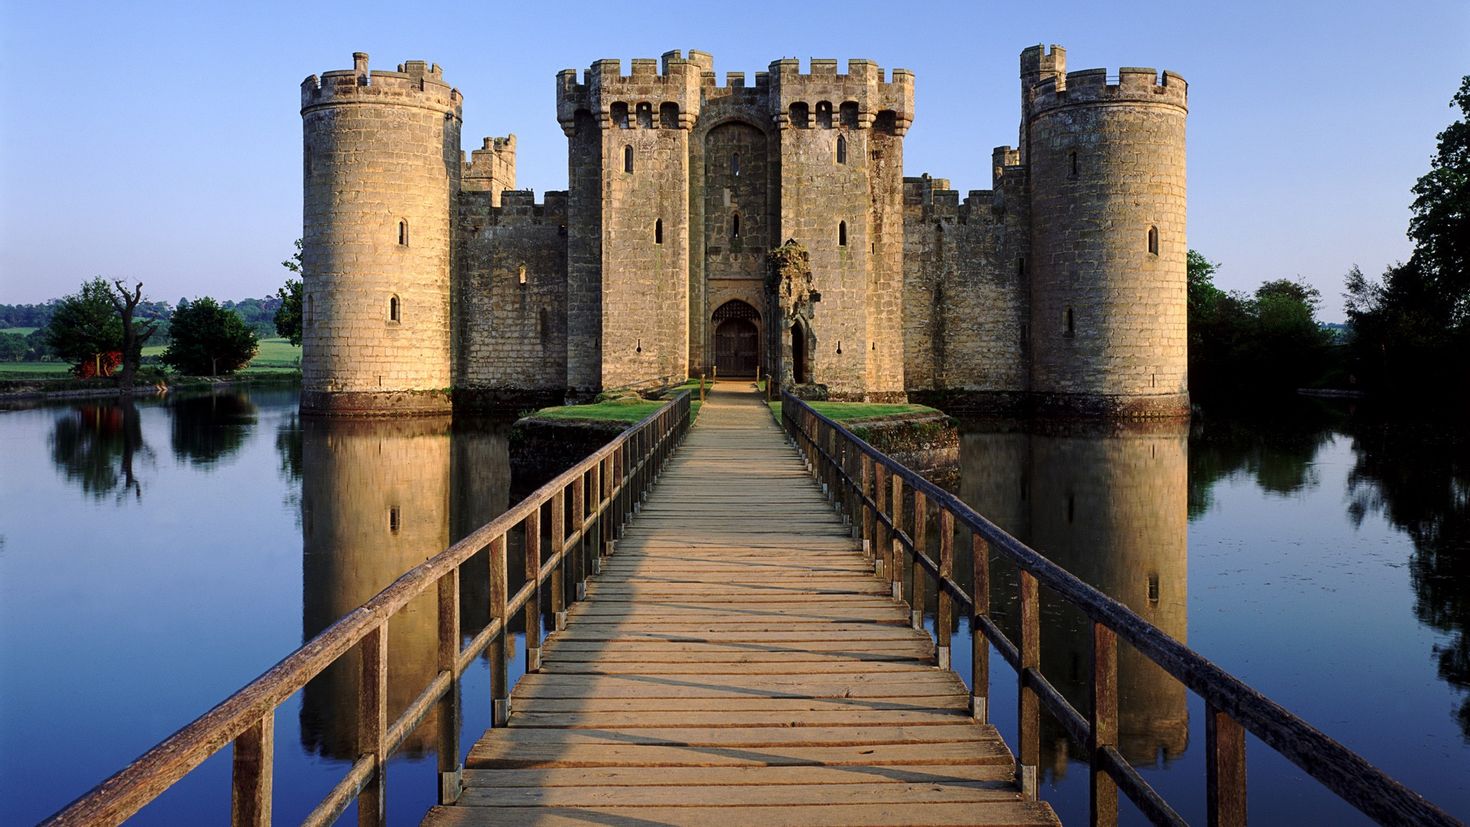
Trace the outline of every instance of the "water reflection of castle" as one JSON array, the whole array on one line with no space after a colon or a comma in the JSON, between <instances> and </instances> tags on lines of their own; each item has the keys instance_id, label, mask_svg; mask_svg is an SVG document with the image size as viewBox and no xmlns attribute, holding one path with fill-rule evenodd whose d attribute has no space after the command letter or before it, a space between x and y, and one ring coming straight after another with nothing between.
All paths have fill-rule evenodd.
<instances>
[{"instance_id":1,"label":"water reflection of castle","mask_svg":"<svg viewBox=\"0 0 1470 827\"><path fill-rule=\"evenodd\" d=\"M303 640L310 639L384 588L400 575L448 546L451 541L505 510L509 476L504 430L493 428L452 428L447 417L400 420L316 420L302 420ZM359 658L354 649L304 689L300 733L306 749L329 758L352 759L357 755L356 741ZM436 673L437 599L432 589L389 621L389 719L398 717ZM464 568L461 595L464 629L482 626L487 609L484 577L475 577L473 560ZM439 728L435 711L409 737L401 750L412 757L432 753Z\"/></svg>"},{"instance_id":2,"label":"water reflection of castle","mask_svg":"<svg viewBox=\"0 0 1470 827\"><path fill-rule=\"evenodd\" d=\"M1028 433L998 429L967 430L961 440L961 496L970 505L1077 576L1120 601L1179 641L1187 643L1187 423L1174 422ZM1120 751L1135 765L1171 760L1184 752L1189 738L1185 688L1128 646L1119 645ZM1042 671L1079 710L1087 710L1091 650L1089 627L1084 617L1043 592ZM1062 729L1043 715L1043 765L1064 773L1068 751ZM992 606L1016 607L1014 569L996 563Z\"/></svg>"}]
</instances>

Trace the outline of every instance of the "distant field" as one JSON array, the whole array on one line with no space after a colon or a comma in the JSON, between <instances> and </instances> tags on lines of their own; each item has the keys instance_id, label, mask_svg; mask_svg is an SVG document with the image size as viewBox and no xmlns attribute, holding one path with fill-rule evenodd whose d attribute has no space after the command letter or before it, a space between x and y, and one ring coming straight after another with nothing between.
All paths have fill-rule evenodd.
<instances>
[{"instance_id":1,"label":"distant field","mask_svg":"<svg viewBox=\"0 0 1470 827\"><path fill-rule=\"evenodd\" d=\"M260 339L259 349L255 358L242 372L252 374L293 372L298 370L302 349L298 346L293 346L284 338ZM0 362L0 378L18 378L29 379L47 376L69 377L69 365L58 362ZM160 356L166 346L149 346L142 349L143 356ZM27 331L35 328L7 328L11 332Z\"/></svg>"},{"instance_id":2,"label":"distant field","mask_svg":"<svg viewBox=\"0 0 1470 827\"><path fill-rule=\"evenodd\" d=\"M7 327L5 328L0 328L0 333L12 333L27 336L39 328L33 327Z\"/></svg>"}]
</instances>

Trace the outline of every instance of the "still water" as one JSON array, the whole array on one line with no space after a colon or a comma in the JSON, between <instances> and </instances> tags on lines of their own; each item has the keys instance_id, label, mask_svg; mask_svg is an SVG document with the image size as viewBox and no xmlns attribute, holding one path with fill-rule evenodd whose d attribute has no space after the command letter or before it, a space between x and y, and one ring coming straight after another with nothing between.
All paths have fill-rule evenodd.
<instances>
[{"instance_id":1,"label":"still water","mask_svg":"<svg viewBox=\"0 0 1470 827\"><path fill-rule=\"evenodd\" d=\"M421 421L336 423L297 419L294 390L255 390L118 405L88 401L0 413L0 823L31 823L60 807L231 693L409 568L502 511L527 483L511 479L505 423ZM968 423L961 438L959 493L975 508L1463 819L1470 816L1470 480L1470 443L1461 426L1408 421L1307 403L1266 417L1205 416L1188 426L1035 431L1004 423ZM1120 653L1122 750L1188 819L1203 822L1203 710L1181 687L1126 649ZM344 661L282 705L276 716L275 814L280 824L297 822L346 771L355 739L355 664ZM1252 743L1249 755L1252 820L1258 823L1347 823L1356 817L1266 748ZM230 755L225 750L139 815L138 824L227 823ZM388 803L393 824L413 824L434 801L438 722L430 717L390 765ZM412 607L390 630L390 716L406 705L433 673L434 606ZM1088 635L1080 618L1044 601L1043 669L1080 706L1085 693ZM1086 819L1087 776L1053 726L1043 731L1043 793L1068 823ZM488 676L483 660L465 676L461 745L464 751L488 723ZM1014 675L992 655L992 716L1009 739L1015 732ZM484 579L466 571L463 627L472 631L485 622ZM993 606L1013 609L1013 576L997 563ZM967 676L968 642L955 640L956 667Z\"/></svg>"}]
</instances>

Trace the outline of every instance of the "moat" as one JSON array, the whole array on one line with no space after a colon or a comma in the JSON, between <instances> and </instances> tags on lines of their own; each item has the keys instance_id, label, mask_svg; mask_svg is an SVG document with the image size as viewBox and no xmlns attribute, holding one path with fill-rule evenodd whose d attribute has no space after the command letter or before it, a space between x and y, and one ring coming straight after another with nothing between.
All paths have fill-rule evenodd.
<instances>
[{"instance_id":1,"label":"moat","mask_svg":"<svg viewBox=\"0 0 1470 827\"><path fill-rule=\"evenodd\" d=\"M510 470L507 422L302 422L293 390L255 390L140 402L130 409L86 400L0 414L0 774L0 820L27 824L50 813L248 681L407 569L503 510L527 488ZM1470 795L1458 776L1470 760L1470 441L1457 429L1305 401L1262 417L1208 412L1190 424L1036 429L1009 422L967 423L961 434L959 494L981 512L1461 818L1470 817ZM1179 686L1125 658L1120 676L1122 749L1187 819L1203 821L1203 711ZM277 713L276 817L296 822L338 777L354 743L354 689L349 673L328 671ZM1252 819L1258 823L1353 822L1355 815L1267 749L1250 750ZM227 811L229 760L226 750L138 815L139 824L222 819ZM426 723L392 764L391 822L414 823L435 798L434 725ZM400 709L432 667L433 609L427 605L392 627L390 705ZM1078 619L1043 605L1043 668L1071 696L1084 692L1086 637ZM1044 729L1042 794L1068 823L1086 818L1087 775ZM488 677L483 662L465 676L462 728L466 744L488 724ZM1014 733L1014 677L1000 665L992 668L995 718L1009 739ZM465 615L485 614L485 588L466 581Z\"/></svg>"}]
</instances>

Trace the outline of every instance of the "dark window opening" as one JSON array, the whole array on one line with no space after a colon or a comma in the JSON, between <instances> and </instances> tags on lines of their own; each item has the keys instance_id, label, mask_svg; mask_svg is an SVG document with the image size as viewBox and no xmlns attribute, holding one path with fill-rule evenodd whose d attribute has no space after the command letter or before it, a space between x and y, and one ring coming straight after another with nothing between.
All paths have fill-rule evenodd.
<instances>
[{"instance_id":1,"label":"dark window opening","mask_svg":"<svg viewBox=\"0 0 1470 827\"><path fill-rule=\"evenodd\" d=\"M392 295L389 301L389 321L393 323L397 323L401 321L401 304L398 296Z\"/></svg>"},{"instance_id":2,"label":"dark window opening","mask_svg":"<svg viewBox=\"0 0 1470 827\"><path fill-rule=\"evenodd\" d=\"M839 135L836 144L836 162L839 164L847 164L847 144L845 136Z\"/></svg>"},{"instance_id":3,"label":"dark window opening","mask_svg":"<svg viewBox=\"0 0 1470 827\"><path fill-rule=\"evenodd\" d=\"M789 111L789 119L792 126L798 128L807 128L809 125L809 110L806 103L798 102L790 104Z\"/></svg>"},{"instance_id":4,"label":"dark window opening","mask_svg":"<svg viewBox=\"0 0 1470 827\"><path fill-rule=\"evenodd\" d=\"M400 220L398 224L398 244L401 246L408 246L409 242L409 237L408 224L406 220Z\"/></svg>"},{"instance_id":5,"label":"dark window opening","mask_svg":"<svg viewBox=\"0 0 1470 827\"><path fill-rule=\"evenodd\" d=\"M679 109L677 104L670 102L665 102L660 105L660 127L667 129L676 129L679 125Z\"/></svg>"},{"instance_id":6,"label":"dark window opening","mask_svg":"<svg viewBox=\"0 0 1470 827\"><path fill-rule=\"evenodd\" d=\"M816 118L817 126L821 128L832 128L833 124L833 115L831 102L821 101L816 105Z\"/></svg>"},{"instance_id":7,"label":"dark window opening","mask_svg":"<svg viewBox=\"0 0 1470 827\"><path fill-rule=\"evenodd\" d=\"M858 103L851 101L841 103L840 110L840 123L849 128L858 128Z\"/></svg>"},{"instance_id":8,"label":"dark window opening","mask_svg":"<svg viewBox=\"0 0 1470 827\"><path fill-rule=\"evenodd\" d=\"M1018 278L1024 278L1026 273L1025 268L1025 261L1024 257L1018 258L1017 274Z\"/></svg>"},{"instance_id":9,"label":"dark window opening","mask_svg":"<svg viewBox=\"0 0 1470 827\"><path fill-rule=\"evenodd\" d=\"M1075 521L1075 495L1069 494L1067 499L1066 512L1066 518L1068 523L1071 523Z\"/></svg>"},{"instance_id":10,"label":"dark window opening","mask_svg":"<svg viewBox=\"0 0 1470 827\"><path fill-rule=\"evenodd\" d=\"M636 115L639 128L651 129L653 126L653 112L651 104L647 103L639 103L636 107Z\"/></svg>"},{"instance_id":11,"label":"dark window opening","mask_svg":"<svg viewBox=\"0 0 1470 827\"><path fill-rule=\"evenodd\" d=\"M731 239L737 239L741 237L741 218L738 212L732 215L731 230Z\"/></svg>"},{"instance_id":12,"label":"dark window opening","mask_svg":"<svg viewBox=\"0 0 1470 827\"><path fill-rule=\"evenodd\" d=\"M610 112L614 125L619 128L629 128L629 113L628 104L621 102L612 104Z\"/></svg>"},{"instance_id":13,"label":"dark window opening","mask_svg":"<svg viewBox=\"0 0 1470 827\"><path fill-rule=\"evenodd\" d=\"M1074 313L1072 307L1067 307L1064 312L1064 336L1071 337L1075 335Z\"/></svg>"},{"instance_id":14,"label":"dark window opening","mask_svg":"<svg viewBox=\"0 0 1470 827\"><path fill-rule=\"evenodd\" d=\"M1147 598L1150 604L1158 604L1160 600L1160 582L1158 573L1149 573L1147 581Z\"/></svg>"},{"instance_id":15,"label":"dark window opening","mask_svg":"<svg viewBox=\"0 0 1470 827\"><path fill-rule=\"evenodd\" d=\"M733 177L739 177L741 173L741 160L739 152L734 152L731 157L731 172Z\"/></svg>"},{"instance_id":16,"label":"dark window opening","mask_svg":"<svg viewBox=\"0 0 1470 827\"><path fill-rule=\"evenodd\" d=\"M626 145L624 149L624 169L625 173L633 173L634 155L634 151L632 145Z\"/></svg>"},{"instance_id":17,"label":"dark window opening","mask_svg":"<svg viewBox=\"0 0 1470 827\"><path fill-rule=\"evenodd\" d=\"M1078 156L1076 151L1069 152L1070 176L1075 178L1078 174Z\"/></svg>"},{"instance_id":18,"label":"dark window opening","mask_svg":"<svg viewBox=\"0 0 1470 827\"><path fill-rule=\"evenodd\" d=\"M845 221L839 223L839 246L847 246L848 241L847 230L847 226Z\"/></svg>"},{"instance_id":19,"label":"dark window opening","mask_svg":"<svg viewBox=\"0 0 1470 827\"><path fill-rule=\"evenodd\" d=\"M1151 226L1148 231L1147 240L1148 252L1153 255L1159 255L1159 233L1156 226Z\"/></svg>"},{"instance_id":20,"label":"dark window opening","mask_svg":"<svg viewBox=\"0 0 1470 827\"><path fill-rule=\"evenodd\" d=\"M401 526L401 511L400 507L395 505L390 507L389 512L389 529L391 533L395 534L399 533Z\"/></svg>"},{"instance_id":21,"label":"dark window opening","mask_svg":"<svg viewBox=\"0 0 1470 827\"><path fill-rule=\"evenodd\" d=\"M792 325L791 334L792 372L793 382L800 384L808 382L807 370L805 329L800 322Z\"/></svg>"},{"instance_id":22,"label":"dark window opening","mask_svg":"<svg viewBox=\"0 0 1470 827\"><path fill-rule=\"evenodd\" d=\"M655 226L655 244L663 244L663 224L661 219L657 219Z\"/></svg>"}]
</instances>

